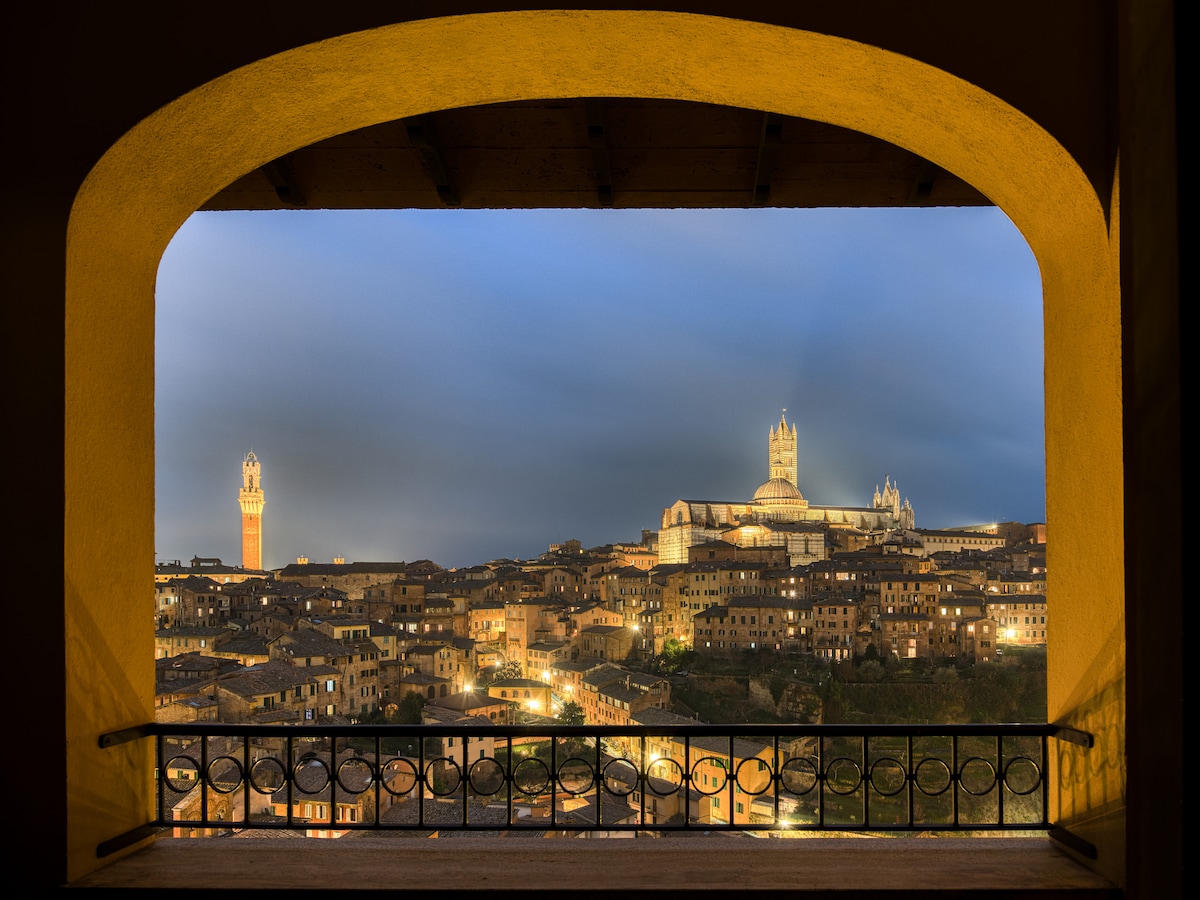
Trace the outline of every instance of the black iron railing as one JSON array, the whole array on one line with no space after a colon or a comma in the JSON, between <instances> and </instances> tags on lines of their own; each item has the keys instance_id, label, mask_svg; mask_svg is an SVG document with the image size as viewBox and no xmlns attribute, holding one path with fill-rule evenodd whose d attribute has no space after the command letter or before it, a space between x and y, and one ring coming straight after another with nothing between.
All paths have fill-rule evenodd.
<instances>
[{"instance_id":1,"label":"black iron railing","mask_svg":"<svg viewBox=\"0 0 1200 900\"><path fill-rule=\"evenodd\" d=\"M1090 746L1089 735L1051 725L669 726L311 726L207 724L151 725L102 736L102 747L137 739L154 739L157 813L147 829L171 829L178 835L218 834L247 829L284 829L328 836L363 830L474 831L778 831L782 830L894 832L1048 830L1050 737Z\"/></svg>"}]
</instances>

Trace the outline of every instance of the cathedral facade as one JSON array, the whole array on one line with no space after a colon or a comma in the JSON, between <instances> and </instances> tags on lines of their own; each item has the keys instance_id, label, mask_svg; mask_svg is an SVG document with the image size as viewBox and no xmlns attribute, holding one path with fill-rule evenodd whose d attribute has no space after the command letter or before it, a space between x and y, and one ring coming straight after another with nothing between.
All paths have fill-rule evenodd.
<instances>
[{"instance_id":1,"label":"cathedral facade","mask_svg":"<svg viewBox=\"0 0 1200 900\"><path fill-rule=\"evenodd\" d=\"M664 509L658 539L660 563L687 563L689 548L709 541L722 540L742 546L767 545L787 546L790 563L796 565L824 558L824 552L814 548L814 535L828 526L874 531L915 528L914 510L907 499L902 500L897 486L886 475L882 492L877 484L870 506L855 507L810 504L798 488L797 426L788 424L782 414L779 424L770 430L768 440L768 478L757 489L750 501L678 500Z\"/></svg>"}]
</instances>

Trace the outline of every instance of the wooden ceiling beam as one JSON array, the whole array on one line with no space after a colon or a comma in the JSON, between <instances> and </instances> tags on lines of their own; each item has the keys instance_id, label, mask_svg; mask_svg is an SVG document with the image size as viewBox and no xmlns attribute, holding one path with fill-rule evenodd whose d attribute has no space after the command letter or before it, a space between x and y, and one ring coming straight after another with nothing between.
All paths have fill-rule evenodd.
<instances>
[{"instance_id":1,"label":"wooden ceiling beam","mask_svg":"<svg viewBox=\"0 0 1200 900\"><path fill-rule=\"evenodd\" d=\"M348 132L295 151L236 180L205 203L203 209L339 208L552 207L610 207L615 205L615 178L621 174L621 207L871 207L988 205L988 200L959 178L904 149L837 126L758 111L686 103L619 98L582 98L444 110Z\"/></svg>"},{"instance_id":2,"label":"wooden ceiling beam","mask_svg":"<svg viewBox=\"0 0 1200 900\"><path fill-rule=\"evenodd\" d=\"M286 206L301 208L307 205L306 195L297 181L290 154L272 161L261 167L262 172L272 187L279 201Z\"/></svg>"},{"instance_id":3,"label":"wooden ceiling beam","mask_svg":"<svg viewBox=\"0 0 1200 900\"><path fill-rule=\"evenodd\" d=\"M767 206L770 200L770 187L782 133L783 117L774 113L763 113L752 197L752 206Z\"/></svg>"},{"instance_id":4,"label":"wooden ceiling beam","mask_svg":"<svg viewBox=\"0 0 1200 900\"><path fill-rule=\"evenodd\" d=\"M432 114L404 119L405 131L410 143L421 155L426 173L436 189L437 195L445 207L458 207L461 203L459 193L450 176L446 165L442 146Z\"/></svg>"},{"instance_id":5,"label":"wooden ceiling beam","mask_svg":"<svg viewBox=\"0 0 1200 900\"><path fill-rule=\"evenodd\" d=\"M611 164L605 118L605 107L603 99L593 99L585 100L588 139L591 150L595 175L597 197L600 207L613 207L613 192Z\"/></svg>"},{"instance_id":6,"label":"wooden ceiling beam","mask_svg":"<svg viewBox=\"0 0 1200 900\"><path fill-rule=\"evenodd\" d=\"M932 192L934 182L941 170L937 165L922 158L910 185L908 195L908 204L913 205L924 205L928 202Z\"/></svg>"}]
</instances>

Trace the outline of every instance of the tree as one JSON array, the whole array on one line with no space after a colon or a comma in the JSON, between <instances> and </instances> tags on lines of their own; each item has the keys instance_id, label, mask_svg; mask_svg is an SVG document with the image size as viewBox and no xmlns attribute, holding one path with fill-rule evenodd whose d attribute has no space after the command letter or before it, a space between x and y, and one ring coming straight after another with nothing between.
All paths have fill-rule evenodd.
<instances>
[{"instance_id":1,"label":"tree","mask_svg":"<svg viewBox=\"0 0 1200 900\"><path fill-rule=\"evenodd\" d=\"M833 677L832 673L822 687L821 698L823 703L822 720L827 723L840 723L845 712L845 707L841 682Z\"/></svg>"},{"instance_id":2,"label":"tree","mask_svg":"<svg viewBox=\"0 0 1200 900\"><path fill-rule=\"evenodd\" d=\"M389 717L381 707L376 707L359 716L357 720L359 724L374 725L382 725L389 724Z\"/></svg>"},{"instance_id":3,"label":"tree","mask_svg":"<svg viewBox=\"0 0 1200 900\"><path fill-rule=\"evenodd\" d=\"M486 686L498 680L517 679L523 677L523 668L521 663L516 660L508 660L494 667L490 673L483 675L481 682Z\"/></svg>"},{"instance_id":4,"label":"tree","mask_svg":"<svg viewBox=\"0 0 1200 900\"><path fill-rule=\"evenodd\" d=\"M395 719L397 724L422 724L421 711L425 703L425 698L419 693L415 691L408 691L398 705Z\"/></svg>"},{"instance_id":5,"label":"tree","mask_svg":"<svg viewBox=\"0 0 1200 900\"><path fill-rule=\"evenodd\" d=\"M958 681L958 673L956 669L952 666L944 666L936 668L933 674L933 679L935 683L952 683Z\"/></svg>"},{"instance_id":6,"label":"tree","mask_svg":"<svg viewBox=\"0 0 1200 900\"><path fill-rule=\"evenodd\" d=\"M519 661L513 660L507 660L504 664L499 667L497 675L498 679L513 679L522 678L524 674L522 665Z\"/></svg>"},{"instance_id":7,"label":"tree","mask_svg":"<svg viewBox=\"0 0 1200 900\"><path fill-rule=\"evenodd\" d=\"M559 724L568 725L581 725L586 724L586 719L581 705L573 701L567 701L563 705L559 713L556 718Z\"/></svg>"},{"instance_id":8,"label":"tree","mask_svg":"<svg viewBox=\"0 0 1200 900\"><path fill-rule=\"evenodd\" d=\"M860 681L867 683L877 683L884 680L886 672L883 664L877 659L865 659L858 668L858 676Z\"/></svg>"},{"instance_id":9,"label":"tree","mask_svg":"<svg viewBox=\"0 0 1200 900\"><path fill-rule=\"evenodd\" d=\"M656 670L663 674L677 671L689 664L696 656L695 651L688 647L675 637L665 639L662 651L655 661Z\"/></svg>"}]
</instances>

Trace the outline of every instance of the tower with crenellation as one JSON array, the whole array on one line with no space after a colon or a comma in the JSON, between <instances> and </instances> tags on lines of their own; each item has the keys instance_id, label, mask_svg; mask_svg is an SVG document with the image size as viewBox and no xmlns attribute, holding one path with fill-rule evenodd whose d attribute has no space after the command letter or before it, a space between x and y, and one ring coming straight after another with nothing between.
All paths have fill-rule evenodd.
<instances>
[{"instance_id":1,"label":"tower with crenellation","mask_svg":"<svg viewBox=\"0 0 1200 900\"><path fill-rule=\"evenodd\" d=\"M264 494L261 485L261 466L255 454L251 450L246 456L242 464L243 484L239 494L239 501L242 517L242 568L262 571L262 513L265 502Z\"/></svg>"}]
</instances>

